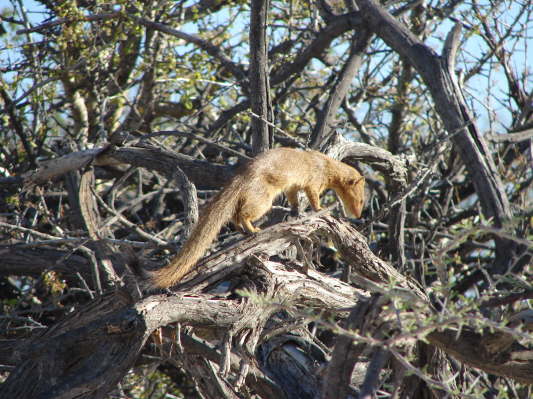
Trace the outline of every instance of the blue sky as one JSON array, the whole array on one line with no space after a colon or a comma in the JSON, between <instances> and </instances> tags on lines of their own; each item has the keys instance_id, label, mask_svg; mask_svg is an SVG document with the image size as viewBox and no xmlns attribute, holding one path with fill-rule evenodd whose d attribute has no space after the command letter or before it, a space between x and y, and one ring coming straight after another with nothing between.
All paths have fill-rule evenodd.
<instances>
[{"instance_id":1,"label":"blue sky","mask_svg":"<svg viewBox=\"0 0 533 399\"><path fill-rule=\"evenodd\" d=\"M496 69L488 76L479 75L474 77L467 82L465 86L466 98L478 117L478 125L482 131L493 129L492 133L502 133L511 124L511 117L503 105L498 103L505 100L507 91L507 82L501 69ZM458 55L457 67L463 70L468 70L472 65L472 55L477 55L486 50L486 46L478 35L470 35ZM512 49L511 67L519 74L527 67L533 65L533 57L530 50L533 45L533 41L529 39L520 41L518 46ZM426 43L438 53L442 50L442 40L454 24L450 20L441 24L435 36L427 39ZM22 4L28 10L28 14L31 24L36 25L42 22L47 15L41 12L42 6L32 0L23 0ZM517 2L510 1L502 5L507 8L506 15L510 23L518 7ZM17 54L17 50L7 50L2 46L0 65L8 59L14 61ZM192 22L183 26L182 30L191 33L196 33L196 27ZM498 125L492 127L489 123L489 111L497 116ZM524 82L526 91L530 93L533 83L530 78L529 82ZM529 22L529 38L533 37L532 22ZM32 40L36 41L40 40L39 34L32 33ZM220 13L213 18L224 18L227 16ZM490 90L494 96L485 96ZM463 30L463 34L468 34L467 30ZM0 8L9 6L6 4ZM504 25L506 21L501 21Z\"/></svg>"}]
</instances>

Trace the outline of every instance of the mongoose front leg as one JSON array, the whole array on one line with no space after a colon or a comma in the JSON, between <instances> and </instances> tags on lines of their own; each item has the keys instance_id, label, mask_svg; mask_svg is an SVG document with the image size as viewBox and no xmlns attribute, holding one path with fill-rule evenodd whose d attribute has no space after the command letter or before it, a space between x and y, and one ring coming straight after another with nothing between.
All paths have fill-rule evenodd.
<instances>
[{"instance_id":1,"label":"mongoose front leg","mask_svg":"<svg viewBox=\"0 0 533 399\"><path fill-rule=\"evenodd\" d=\"M250 233L255 233L260 231L260 228L258 228L254 226L253 225L249 219L242 219L242 225L247 232Z\"/></svg>"},{"instance_id":2,"label":"mongoose front leg","mask_svg":"<svg viewBox=\"0 0 533 399\"><path fill-rule=\"evenodd\" d=\"M296 189L292 189L286 192L287 198L288 201L291 208L291 213L289 214L293 217L298 217L300 213L299 210L298 194L298 190Z\"/></svg>"},{"instance_id":3,"label":"mongoose front leg","mask_svg":"<svg viewBox=\"0 0 533 399\"><path fill-rule=\"evenodd\" d=\"M321 209L318 191L308 187L309 188L305 188L305 192L307 196L314 211L320 211Z\"/></svg>"}]
</instances>

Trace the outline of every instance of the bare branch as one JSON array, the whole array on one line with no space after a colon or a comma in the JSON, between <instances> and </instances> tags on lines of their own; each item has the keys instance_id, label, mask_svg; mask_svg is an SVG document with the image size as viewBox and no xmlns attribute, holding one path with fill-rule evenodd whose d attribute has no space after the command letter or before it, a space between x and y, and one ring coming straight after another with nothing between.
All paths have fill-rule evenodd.
<instances>
[{"instance_id":1,"label":"bare branch","mask_svg":"<svg viewBox=\"0 0 533 399\"><path fill-rule=\"evenodd\" d=\"M267 15L269 7L269 0L252 0L251 3L249 40L250 46L250 66L249 70L250 94L250 104L252 113L258 116L253 118L251 122L252 136L252 149L255 154L261 153L270 148L272 140L272 131L268 125L262 121L272 121L272 107L270 95L269 70L268 64L266 28L267 28Z\"/></svg>"}]
</instances>

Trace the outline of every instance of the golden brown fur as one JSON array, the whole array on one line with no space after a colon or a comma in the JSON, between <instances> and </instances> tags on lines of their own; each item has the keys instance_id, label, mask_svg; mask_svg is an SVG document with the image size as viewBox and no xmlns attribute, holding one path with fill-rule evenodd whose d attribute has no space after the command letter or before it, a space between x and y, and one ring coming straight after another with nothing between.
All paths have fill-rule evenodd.
<instances>
[{"instance_id":1,"label":"golden brown fur","mask_svg":"<svg viewBox=\"0 0 533 399\"><path fill-rule=\"evenodd\" d=\"M352 167L315 151L305 151L288 148L277 148L261 154L244 166L224 189L206 206L190 236L174 259L165 267L150 274L150 282L153 287L167 288L177 283L191 270L213 241L224 224L231 220L238 229L252 233L260 230L251 224L269 211L275 198L282 192L286 193L290 205L296 208L298 204L297 192L303 190L309 199L311 206L315 211L320 210L319 196L325 189L333 189L341 199L347 211L356 217L360 217L364 202L364 178Z\"/></svg>"}]
</instances>

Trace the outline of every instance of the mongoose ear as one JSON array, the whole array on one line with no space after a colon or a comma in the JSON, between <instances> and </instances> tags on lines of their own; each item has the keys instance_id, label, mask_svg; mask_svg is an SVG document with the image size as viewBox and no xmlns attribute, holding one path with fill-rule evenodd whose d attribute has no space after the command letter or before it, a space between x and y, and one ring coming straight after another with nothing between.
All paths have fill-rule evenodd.
<instances>
[{"instance_id":1,"label":"mongoose ear","mask_svg":"<svg viewBox=\"0 0 533 399\"><path fill-rule=\"evenodd\" d=\"M363 178L362 175L361 177L355 178L351 178L346 181L346 184L349 185L355 185L359 183Z\"/></svg>"},{"instance_id":2,"label":"mongoose ear","mask_svg":"<svg viewBox=\"0 0 533 399\"><path fill-rule=\"evenodd\" d=\"M346 186L350 186L355 184L356 180L356 179L349 178L345 180L344 183Z\"/></svg>"}]
</instances>

